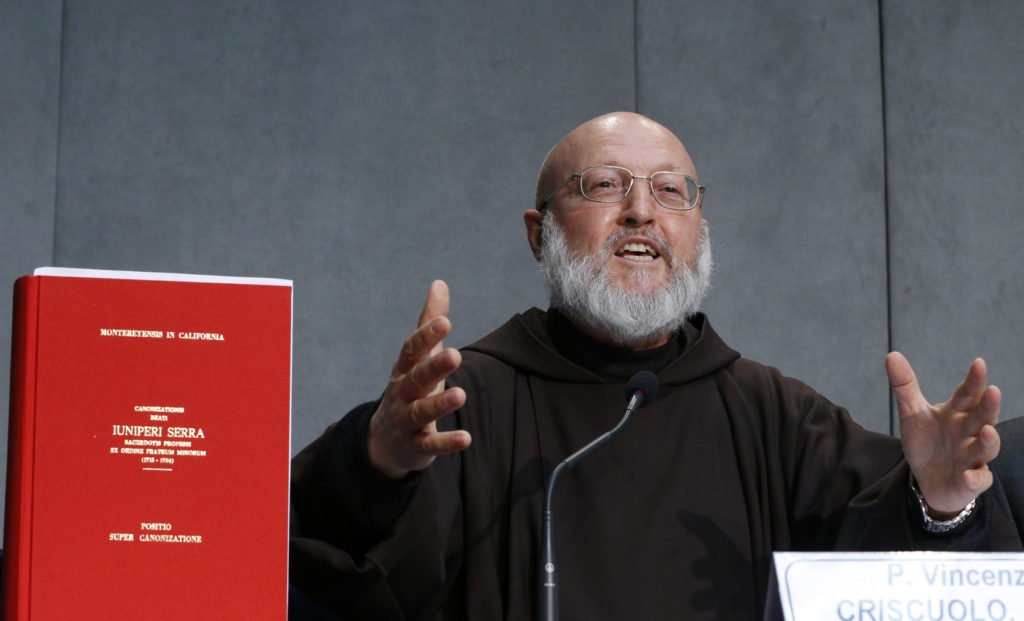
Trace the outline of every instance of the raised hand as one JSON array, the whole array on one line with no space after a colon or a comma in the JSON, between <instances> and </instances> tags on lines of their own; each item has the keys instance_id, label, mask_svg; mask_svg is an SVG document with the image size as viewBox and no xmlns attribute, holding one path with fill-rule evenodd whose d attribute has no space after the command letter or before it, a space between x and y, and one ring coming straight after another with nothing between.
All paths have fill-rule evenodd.
<instances>
[{"instance_id":1,"label":"raised hand","mask_svg":"<svg viewBox=\"0 0 1024 621\"><path fill-rule=\"evenodd\" d=\"M897 400L904 453L934 519L945 519L958 513L992 484L992 475L986 464L998 455L1000 440L994 426L998 419L1001 397L999 388L987 385L985 362L979 358L973 361L966 376L946 403L930 405L922 393L910 364L902 354L893 351L886 359L886 369Z\"/></svg>"},{"instance_id":2,"label":"raised hand","mask_svg":"<svg viewBox=\"0 0 1024 621\"><path fill-rule=\"evenodd\" d=\"M412 471L427 468L438 455L465 449L471 442L470 434L463 430L438 432L435 421L459 408L465 403L466 393L459 387L444 389L444 379L461 364L461 354L455 349L444 349L441 340L450 333L452 326L447 316L449 309L449 294L447 285L438 279L432 283L416 329L406 340L393 367L390 380L378 408L370 421L368 443L369 459L375 467L389 477L400 478Z\"/></svg>"}]
</instances>

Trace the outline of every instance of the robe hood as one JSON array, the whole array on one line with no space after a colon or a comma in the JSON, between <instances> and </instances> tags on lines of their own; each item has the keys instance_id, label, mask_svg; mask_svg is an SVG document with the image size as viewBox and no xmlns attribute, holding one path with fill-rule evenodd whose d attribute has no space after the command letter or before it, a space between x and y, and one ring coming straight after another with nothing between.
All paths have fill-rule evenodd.
<instances>
[{"instance_id":1,"label":"robe hood","mask_svg":"<svg viewBox=\"0 0 1024 621\"><path fill-rule=\"evenodd\" d=\"M537 308L516 315L495 331L462 349L485 354L534 375L557 381L579 383L608 383L612 381L574 363L559 352L550 333L548 313ZM685 345L682 355L656 374L662 385L682 384L710 374L730 364L739 358L740 354L725 344L713 329L703 313L698 313L684 325Z\"/></svg>"}]
</instances>

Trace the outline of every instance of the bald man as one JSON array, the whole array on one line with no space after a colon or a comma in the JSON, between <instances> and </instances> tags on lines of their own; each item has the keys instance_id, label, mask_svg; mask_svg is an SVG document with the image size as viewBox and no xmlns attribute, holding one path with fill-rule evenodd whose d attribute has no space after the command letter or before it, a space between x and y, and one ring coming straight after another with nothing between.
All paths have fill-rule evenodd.
<instances>
[{"instance_id":1,"label":"bald man","mask_svg":"<svg viewBox=\"0 0 1024 621\"><path fill-rule=\"evenodd\" d=\"M448 287L432 283L417 328L405 342L381 399L354 409L293 461L292 582L348 619L532 619L536 616L543 495L554 465L613 426L621 416L625 381L639 370L653 371L660 381L660 396L613 441L561 478L555 499L554 544L559 559L561 612L564 619L761 619L769 579L769 560L774 550L961 548L980 550L1021 546L1006 513L984 493L993 480L986 464L998 454L999 390L987 385L984 362L976 360L948 402L933 406L922 396L908 361L895 352L885 362L899 404L902 441L863 430L843 411L805 385L745 358L722 342L699 309L711 275L710 235L700 208L704 192L692 160L678 137L658 123L634 113L613 113L585 122L554 147L541 167L535 205L524 214L527 237L551 293L549 310L530 309L463 351L442 348L450 329Z\"/></svg>"}]
</instances>

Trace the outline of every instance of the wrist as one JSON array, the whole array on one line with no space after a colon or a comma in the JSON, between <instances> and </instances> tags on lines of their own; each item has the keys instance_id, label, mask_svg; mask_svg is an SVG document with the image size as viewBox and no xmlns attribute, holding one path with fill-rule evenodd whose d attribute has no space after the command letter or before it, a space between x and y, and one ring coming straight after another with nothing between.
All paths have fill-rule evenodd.
<instances>
[{"instance_id":1,"label":"wrist","mask_svg":"<svg viewBox=\"0 0 1024 621\"><path fill-rule=\"evenodd\" d=\"M916 500L916 504L920 512L924 529L931 533L945 533L956 529L968 521L976 505L976 500L972 500L962 511L950 513L937 511L929 506L919 488L912 472L909 477L909 488L912 495Z\"/></svg>"},{"instance_id":2,"label":"wrist","mask_svg":"<svg viewBox=\"0 0 1024 621\"><path fill-rule=\"evenodd\" d=\"M389 479L398 480L402 479L409 474L410 470L401 469L390 466L383 460L378 457L377 453L374 449L374 444L368 441L367 450L367 455L369 463L374 470Z\"/></svg>"},{"instance_id":3,"label":"wrist","mask_svg":"<svg viewBox=\"0 0 1024 621\"><path fill-rule=\"evenodd\" d=\"M373 441L374 419L376 418L376 414L371 418L367 427L365 436L367 461L373 470L384 477L395 480L403 479L410 471L395 467L389 464L388 460L382 456L378 444Z\"/></svg>"}]
</instances>

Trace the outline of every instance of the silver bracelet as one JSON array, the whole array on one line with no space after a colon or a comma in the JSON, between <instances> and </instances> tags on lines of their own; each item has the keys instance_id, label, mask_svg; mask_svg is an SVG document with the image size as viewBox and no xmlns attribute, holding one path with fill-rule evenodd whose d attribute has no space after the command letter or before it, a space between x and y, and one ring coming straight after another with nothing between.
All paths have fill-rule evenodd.
<instances>
[{"instance_id":1,"label":"silver bracelet","mask_svg":"<svg viewBox=\"0 0 1024 621\"><path fill-rule=\"evenodd\" d=\"M923 527L928 532L937 534L950 532L965 523L975 508L976 500L972 500L959 514L949 520L943 521L935 520L929 516L928 507L920 491L915 478L911 472L909 479L910 491L916 496L923 520Z\"/></svg>"}]
</instances>

